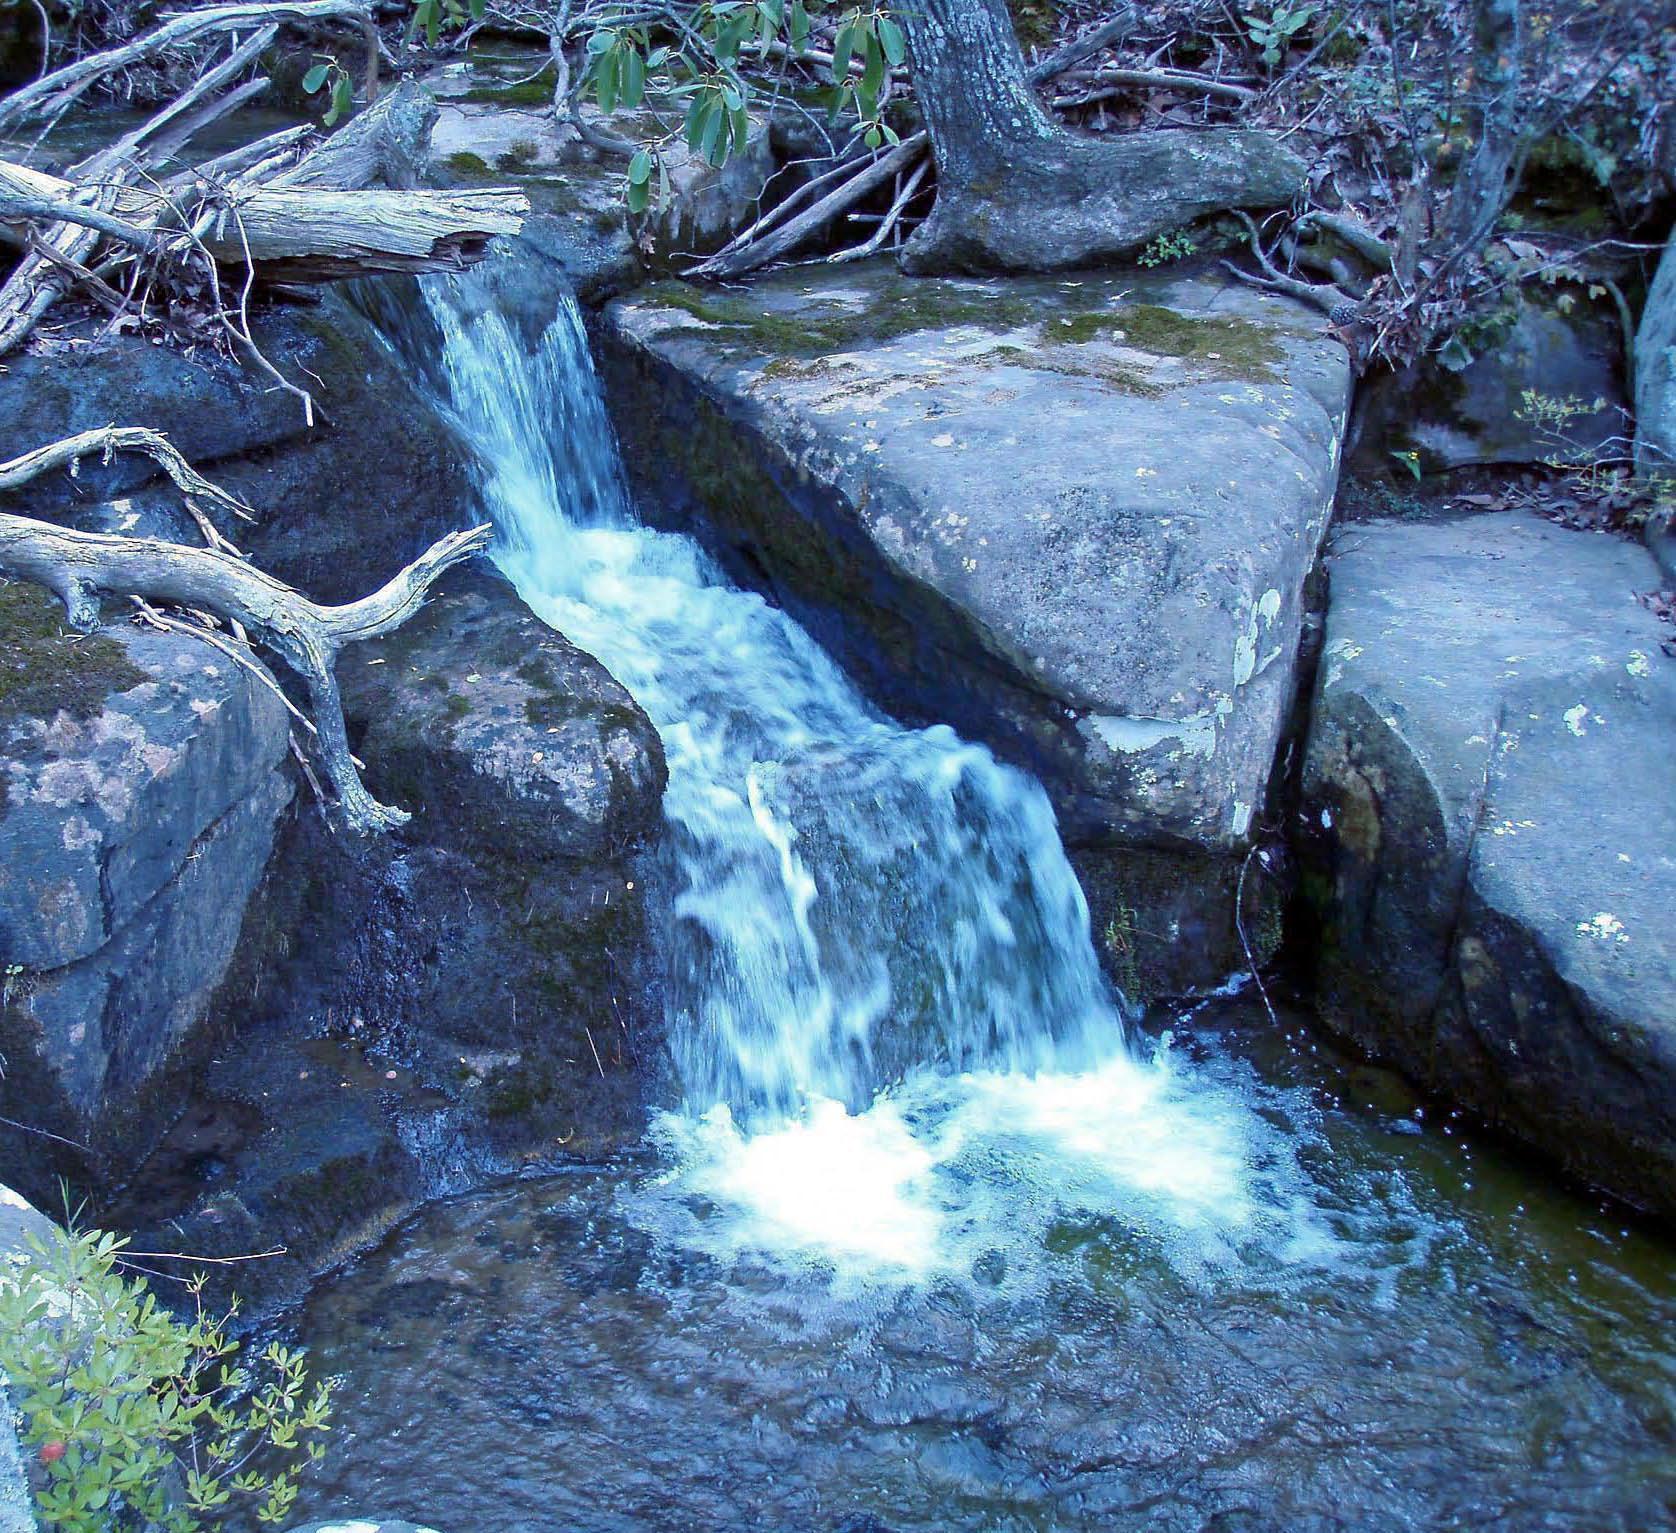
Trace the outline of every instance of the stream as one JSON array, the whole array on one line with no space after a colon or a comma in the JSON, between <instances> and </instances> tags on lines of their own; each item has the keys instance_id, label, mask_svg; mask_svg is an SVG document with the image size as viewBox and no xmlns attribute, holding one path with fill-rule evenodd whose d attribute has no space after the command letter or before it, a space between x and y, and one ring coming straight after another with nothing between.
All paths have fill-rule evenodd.
<instances>
[{"instance_id":1,"label":"stream","mask_svg":"<svg viewBox=\"0 0 1676 1533\"><path fill-rule=\"evenodd\" d=\"M875 711L804 631L759 597L734 589L690 539L637 525L575 307L567 302L535 344L504 313L490 274L427 283L424 309L380 316L475 448L499 564L541 618L602 660L647 711L666 744L672 905L664 939L676 1095L637 1155L431 1207L314 1295L295 1324L318 1369L340 1378L334 1447L299 1510L402 1514L440 1529L1048 1529L1637 1529L1676 1525L1676 1370L1663 1340L1676 1311L1676 1253L1437 1122L1393 1081L1232 994L1143 1028L1100 976L1083 899L1040 786L945 728L907 730Z\"/></svg>"}]
</instances>

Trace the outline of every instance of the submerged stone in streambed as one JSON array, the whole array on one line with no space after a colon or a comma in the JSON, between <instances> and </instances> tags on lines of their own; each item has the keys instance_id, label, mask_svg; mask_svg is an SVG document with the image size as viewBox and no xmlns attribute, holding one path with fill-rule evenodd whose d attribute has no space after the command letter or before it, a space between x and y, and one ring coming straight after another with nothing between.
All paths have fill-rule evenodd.
<instances>
[{"instance_id":1,"label":"submerged stone in streambed","mask_svg":"<svg viewBox=\"0 0 1676 1533\"><path fill-rule=\"evenodd\" d=\"M914 280L874 265L831 276L786 275L723 295L672 284L639 291L608 310L605 358L628 463L652 515L705 536L739 577L768 589L890 710L909 721L946 721L1042 778L1072 848L1181 846L1213 863L1179 874L1222 912L1232 908L1214 864L1243 849L1262 809L1295 685L1304 588L1332 502L1350 376L1345 352L1299 307L1203 277L1093 275L1063 280ZM1230 967L1234 936L1223 913L1218 936L1197 949L1197 981L1217 978ZM1135 924L1148 931L1189 914L1168 890Z\"/></svg>"},{"instance_id":2,"label":"submerged stone in streambed","mask_svg":"<svg viewBox=\"0 0 1676 1533\"><path fill-rule=\"evenodd\" d=\"M1331 602L1307 758L1303 814L1309 830L1310 887L1322 913L1321 992L1326 1018L1361 1043L1595 1182L1662 1213L1676 1211L1676 666L1660 650L1661 628L1635 597L1659 584L1656 567L1641 548L1605 535L1573 532L1520 513L1438 524L1372 523L1346 531L1331 561Z\"/></svg>"},{"instance_id":3,"label":"submerged stone in streambed","mask_svg":"<svg viewBox=\"0 0 1676 1533\"><path fill-rule=\"evenodd\" d=\"M0 1114L82 1139L98 1137L108 1115L131 1100L202 1017L234 951L243 911L272 845L276 820L292 793L281 771L289 731L283 705L247 670L195 638L112 622L87 639L64 632L58 601L31 584L0 585L0 969L5 970L0 1010ZM30 1194L42 1199L53 1191L50 1140L32 1145Z\"/></svg>"}]
</instances>

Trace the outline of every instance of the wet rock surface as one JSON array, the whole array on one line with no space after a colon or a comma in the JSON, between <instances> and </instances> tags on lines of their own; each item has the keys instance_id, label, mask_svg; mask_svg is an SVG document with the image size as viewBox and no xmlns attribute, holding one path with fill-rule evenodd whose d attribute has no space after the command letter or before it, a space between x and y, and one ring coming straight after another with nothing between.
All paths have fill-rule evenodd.
<instances>
[{"instance_id":1,"label":"wet rock surface","mask_svg":"<svg viewBox=\"0 0 1676 1533\"><path fill-rule=\"evenodd\" d=\"M1261 816L1294 688L1305 582L1329 513L1349 384L1347 358L1311 315L1206 277L1105 276L996 282L910 279L879 265L836 276L771 278L738 295L653 286L611 306L603 320L604 370L628 464L651 516L704 537L738 578L767 590L814 633L882 704L907 721L945 721L1036 773L1051 792L1072 849L1183 851L1176 879L1199 895L1147 894L1132 869L1108 870L1115 904L1217 908L1201 925L1214 935L1181 971L1173 919L1137 921L1173 983L1218 980L1230 965L1230 891L1208 888Z\"/></svg>"},{"instance_id":2,"label":"wet rock surface","mask_svg":"<svg viewBox=\"0 0 1676 1533\"><path fill-rule=\"evenodd\" d=\"M289 736L283 706L252 674L204 642L112 621L89 638L63 632L57 600L33 585L0 583L13 688L0 703L0 968L5 969L0 1044L8 1066L0 1087L0 1113L17 1120L102 1146L139 1093L205 1016L234 952L246 903L262 871L292 786L280 770ZM50 1155L9 1171L38 1200L54 1191ZM15 1129L2 1129L9 1153L23 1153Z\"/></svg>"},{"instance_id":3,"label":"wet rock surface","mask_svg":"<svg viewBox=\"0 0 1676 1533\"><path fill-rule=\"evenodd\" d=\"M537 621L497 576L461 571L407 629L346 654L341 664L347 714L374 792L415 812L402 835L358 844L332 834L306 802L289 820L246 924L237 959L220 996L221 1037L193 1072L189 1104L133 1177L112 1216L123 1227L170 1232L210 1255L285 1247L285 1255L239 1272L241 1292L262 1302L298 1297L314 1274L381 1235L422 1201L520 1171L596 1157L638 1139L662 1070L661 983L650 955L648 927L657 889L663 759L652 725L602 668Z\"/></svg>"},{"instance_id":4,"label":"wet rock surface","mask_svg":"<svg viewBox=\"0 0 1676 1533\"><path fill-rule=\"evenodd\" d=\"M489 571L457 577L398 633L348 653L340 665L348 718L361 726L360 754L370 762L375 791L401 802L419 816L418 835L471 855L494 846L537 845L550 855L609 856L649 835L655 824L665 776L662 747L648 719L606 669L534 616L504 581Z\"/></svg>"},{"instance_id":5,"label":"wet rock surface","mask_svg":"<svg viewBox=\"0 0 1676 1533\"><path fill-rule=\"evenodd\" d=\"M1332 1026L1590 1180L1665 1214L1676 1207L1676 666L1659 651L1660 627L1635 599L1659 579L1642 549L1612 537L1568 531L1521 513L1443 523L1372 523L1344 530L1330 562L1332 595L1307 757L1302 815L1310 836L1313 892L1323 916L1319 975L1323 1013Z\"/></svg>"}]
</instances>

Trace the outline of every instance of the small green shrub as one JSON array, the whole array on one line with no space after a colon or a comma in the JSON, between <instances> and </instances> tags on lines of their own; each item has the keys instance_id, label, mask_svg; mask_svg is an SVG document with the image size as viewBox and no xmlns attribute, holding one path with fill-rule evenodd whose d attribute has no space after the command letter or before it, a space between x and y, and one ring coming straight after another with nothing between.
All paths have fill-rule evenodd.
<instances>
[{"instance_id":1,"label":"small green shrub","mask_svg":"<svg viewBox=\"0 0 1676 1533\"><path fill-rule=\"evenodd\" d=\"M1184 230L1158 236L1149 243L1137 259L1140 266L1150 268L1182 259L1195 253L1197 249L1196 242L1190 234Z\"/></svg>"},{"instance_id":2,"label":"small green shrub","mask_svg":"<svg viewBox=\"0 0 1676 1533\"><path fill-rule=\"evenodd\" d=\"M331 1411L329 1383L310 1384L303 1354L271 1343L253 1367L232 1361L240 1346L226 1334L233 1312L216 1319L204 1309L202 1276L188 1282L195 1313L182 1320L160 1305L141 1280L127 1280L117 1268L126 1241L110 1233L58 1232L48 1243L30 1237L30 1253L14 1266L0 1265L0 1367L22 1421L22 1441L36 1450L34 1477L38 1519L50 1533L197 1533L204 1514L246 1506L266 1525L283 1522L296 1498L300 1471L321 1459Z\"/></svg>"}]
</instances>

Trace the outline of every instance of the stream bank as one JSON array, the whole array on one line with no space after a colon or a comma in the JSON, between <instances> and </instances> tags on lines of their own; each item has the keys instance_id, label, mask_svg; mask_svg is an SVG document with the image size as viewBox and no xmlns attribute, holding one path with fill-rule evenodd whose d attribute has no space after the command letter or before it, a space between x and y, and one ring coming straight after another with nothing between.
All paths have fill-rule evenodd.
<instances>
[{"instance_id":1,"label":"stream bank","mask_svg":"<svg viewBox=\"0 0 1676 1533\"><path fill-rule=\"evenodd\" d=\"M954 1128L1006 1147L1021 1134L1018 1102L982 1122L983 1068L1003 1056L1007 1083L1089 1033L1121 1042L1121 1014L1088 977L1087 901L1108 971L1139 998L1207 988L1274 949L1285 886L1250 871L1258 853L1317 825L1303 849L1317 915L1334 936L1323 974L1332 1020L1370 1047L1562 1160L1575 1174L1662 1209L1665 1180L1672 871L1664 822L1645 816L1580 849L1568 829L1602 799L1671 803L1656 745L1668 714L1668 665L1632 598L1658 578L1628 547L1506 518L1342 529L1327 590L1328 655L1305 718L1349 372L1337 345L1287 305L1263 303L1199 275L1090 274L1058 282L917 284L868 268L721 296L637 289L594 320L642 504L664 529L695 535L725 573L773 604L730 589L716 566L610 518L556 471L548 511L586 513L562 545L530 546L521 594L487 574L461 576L413 627L344 660L347 711L374 790L418 812L389 843L351 847L325 828L286 762L285 718L270 695L201 651L111 621L92 647L55 632L49 607L25 612L34 648L5 721L5 1112L92 1145L94 1161L4 1136L1 1168L40 1200L63 1169L98 1192L101 1217L211 1253L289 1248L258 1280L270 1302L394 1230L424 1201L520 1174L561 1173L554 1238L575 1238L576 1289L633 1312L666 1304L666 1284L735 1319L736 1288L754 1283L648 1242L617 1213L637 1176L680 1163L690 1132L725 1171L762 1172L740 1121L674 1129L658 1110L710 1035L732 1033L734 1072L702 1082L706 1106L836 1078L826 1126L866 1123L858 1164L919 1167L939 1191L974 1178ZM316 595L356 595L401 554L474 515L512 451L475 454L411 357L395 357L346 305L278 316L276 353L320 370L332 417L310 431L212 363L183 372L120 342L102 385L31 416L44 439L90 421L114 399L181 405L164 423L264 513L226 531ZM1341 1185L1310 1170L1329 1158L1300 1107L1278 1149L1254 1125L1272 1104L1260 1089L1224 1120L1211 1084L1179 1120L1166 1075L1040 1070L1029 1129L1110 1105L1072 1083L1162 1081L1121 1161L1155 1202L1109 1191L1033 1235L1054 1258L1067 1255L1070 1309L1038 1313L1038 1341L1100 1310L1128 1280L1156 1285L1159 1307L1136 1325L1178 1336L1193 1299L1146 1239L1158 1201L1211 1166L1194 1233L1216 1240L1249 1213L1248 1171L1265 1235L1223 1300L1239 1324L1278 1348L1293 1310L1328 1304L1332 1279L1301 1278L1279 1298L1246 1268L1295 1263L1364 1202L1385 1197L1376 1170ZM856 1425L929 1438L930 1479L991 1505L1045 1465L1090 1463L1102 1515L1132 1488L1091 1459L1115 1401L1080 1380L1053 1409L1084 1413L1088 1435L1034 1441L1009 1460L1022 1423L990 1405ZM1488 1380L1512 1334L1557 1335L1600 1418L1589 1426L1641 1446L1658 1439L1666 1382L1655 1370L1625 1387L1595 1334L1564 1305L1498 1290L1464 1343L1446 1300L1423 1288L1423 1331ZM504 320L499 372L513 386L564 308L559 266L526 245L507 287L457 317ZM665 686L672 663L733 647L791 660L797 698ZM817 1047L755 1053L750 1012L715 974L814 976L791 988ZM161 520L148 482L95 473L68 488L83 523L192 535ZM1549 666L1505 676L1499 633L1539 605L1561 567L1571 628ZM1350 1258L1371 1332L1404 1271L1408 1183L1390 1227ZM724 804L670 774L712 743L691 725L722 719L717 755L747 785ZM971 1364L986 1329L944 1348L939 1300L908 1302L936 1378ZM506 1358L584 1351L588 1312L506 1341ZM1484 785L1437 834L1432 753ZM1420 738L1426 698L1472 696L1490 720ZM1525 740L1591 754L1581 767L1531 781L1511 758ZM1188 1488L1237 1523L1281 1503L1255 1488ZM576 430L552 399L493 447ZM736 881L712 858L708 809L749 847ZM1494 1237L1475 1221L1452 1281L1483 1282ZM472 1227L459 1238L525 1265L528 1234ZM727 1224L716 1187L691 1184L674 1218ZM710 934L670 995L670 931ZM798 939L748 954L755 967L713 957L760 927ZM915 1092L916 1065L942 1065L969 1101ZM1480 603L1490 631L1439 656L1433 647ZM1232 1392L1274 1387L1243 1359L1211 1373ZM1627 1516L1667 1495L1653 1469L1627 1488ZM1658 1334L1658 1297L1629 1299L1634 1335ZM762 1283L788 1309L806 1302L805 1276ZM961 1279L999 1284L1010 1269L974 1254ZM841 1399L796 1402L828 1428L851 1408ZM1426 1229L1456 1227L1451 1195L1427 1201ZM1294 1228L1270 1193L1296 1193L1314 1212ZM1167 1494L1168 1431L1144 1496ZM1285 1492L1305 1516L1328 1515L1313 1487ZM1548 1388L1546 1341L1518 1355ZM60 948L26 947L55 909ZM1429 1516L1449 1488L1433 1485L1403 1515ZM1493 1485L1471 1509L1521 1514Z\"/></svg>"}]
</instances>

